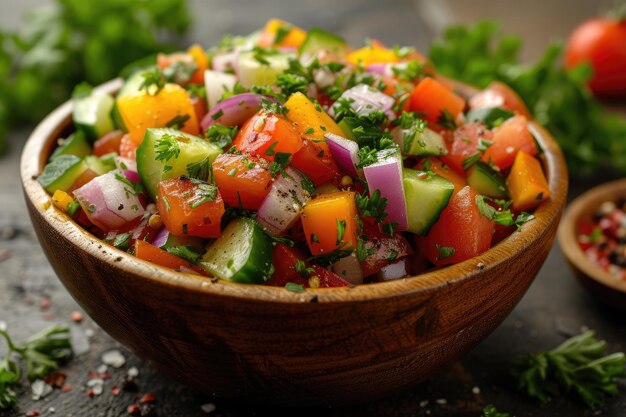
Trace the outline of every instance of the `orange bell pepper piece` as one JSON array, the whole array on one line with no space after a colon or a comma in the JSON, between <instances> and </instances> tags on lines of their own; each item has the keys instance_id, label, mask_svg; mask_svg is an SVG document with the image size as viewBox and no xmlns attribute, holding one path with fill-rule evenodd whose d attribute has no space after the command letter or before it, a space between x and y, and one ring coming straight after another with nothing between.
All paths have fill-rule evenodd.
<instances>
[{"instance_id":1,"label":"orange bell pepper piece","mask_svg":"<svg viewBox=\"0 0 626 417\"><path fill-rule=\"evenodd\" d=\"M318 142L324 139L325 133L333 133L343 137L345 134L334 121L320 106L313 103L302 93L298 92L291 95L285 103L287 110L287 116L292 122L301 135L308 140L312 140L323 148L326 152L328 149L325 142Z\"/></svg>"},{"instance_id":2,"label":"orange bell pepper piece","mask_svg":"<svg viewBox=\"0 0 626 417\"><path fill-rule=\"evenodd\" d=\"M118 98L117 105L125 125L133 141L138 145L142 142L147 128L164 127L176 117L189 116L180 130L193 135L199 135L199 126L194 107L188 94L182 87L168 82L159 93L152 95L144 90Z\"/></svg>"},{"instance_id":3,"label":"orange bell pepper piece","mask_svg":"<svg viewBox=\"0 0 626 417\"><path fill-rule=\"evenodd\" d=\"M190 83L204 85L204 72L208 69L209 65L209 61L206 53L200 45L194 44L186 51L193 59L197 67L197 68L191 76Z\"/></svg>"},{"instance_id":4,"label":"orange bell pepper piece","mask_svg":"<svg viewBox=\"0 0 626 417\"><path fill-rule=\"evenodd\" d=\"M67 192L60 190L56 190L52 197L52 201L53 205L59 209L64 212L68 212L68 207L74 200Z\"/></svg>"},{"instance_id":5,"label":"orange bell pepper piece","mask_svg":"<svg viewBox=\"0 0 626 417\"><path fill-rule=\"evenodd\" d=\"M510 195L513 202L512 206L514 210L519 211L532 209L536 207L543 201L550 197L550 189L544 174L539 160L524 151L520 151L516 156L507 180Z\"/></svg>"},{"instance_id":6,"label":"orange bell pepper piece","mask_svg":"<svg viewBox=\"0 0 626 417\"><path fill-rule=\"evenodd\" d=\"M177 270L185 269L192 270L202 275L206 275L203 269L193 264L160 248L140 239L135 241L134 252L136 257L159 265Z\"/></svg>"},{"instance_id":7,"label":"orange bell pepper piece","mask_svg":"<svg viewBox=\"0 0 626 417\"><path fill-rule=\"evenodd\" d=\"M356 220L357 210L354 198L355 192L340 191L319 196L307 203L302 214L302 223L309 248L313 255L329 253L337 249L357 248L357 225Z\"/></svg>"},{"instance_id":8,"label":"orange bell pepper piece","mask_svg":"<svg viewBox=\"0 0 626 417\"><path fill-rule=\"evenodd\" d=\"M262 31L258 42L259 46L267 48L272 46L281 47L288 47L299 48L306 38L306 32L300 28L282 20L274 18L268 21ZM281 39L277 42L277 35L280 29L287 31Z\"/></svg>"}]
</instances>

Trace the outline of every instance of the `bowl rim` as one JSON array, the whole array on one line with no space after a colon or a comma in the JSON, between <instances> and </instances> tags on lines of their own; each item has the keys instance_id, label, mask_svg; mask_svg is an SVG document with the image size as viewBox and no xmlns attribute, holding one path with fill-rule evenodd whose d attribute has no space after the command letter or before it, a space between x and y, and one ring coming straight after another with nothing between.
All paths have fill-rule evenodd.
<instances>
[{"instance_id":1,"label":"bowl rim","mask_svg":"<svg viewBox=\"0 0 626 417\"><path fill-rule=\"evenodd\" d=\"M57 232L86 253L151 283L213 295L266 302L297 303L315 302L336 303L379 300L385 298L405 296L436 289L472 278L511 259L542 237L554 222L558 222L566 200L568 185L567 167L561 150L549 133L534 120L529 120L529 127L543 150L541 158L551 191L551 198L539 206L534 212L535 219L525 224L521 233L514 233L482 254L459 263L407 278L351 287L316 289L308 289L301 293L295 293L280 287L273 287L259 284L240 284L222 280L200 278L196 275L174 271L137 258L132 255L104 243L77 224L50 203L50 197L36 179L41 172L53 145L60 135L71 123L72 104L70 99L51 113L33 130L22 151L20 171L25 198L29 199L37 213ZM115 79L99 86L95 90L110 93L118 91L122 84L121 79ZM468 88L461 83L459 88Z\"/></svg>"},{"instance_id":2,"label":"bowl rim","mask_svg":"<svg viewBox=\"0 0 626 417\"><path fill-rule=\"evenodd\" d=\"M576 230L578 221L582 217L589 215L594 210L605 200L614 200L616 195L620 192L626 196L626 177L595 186L578 196L568 205L557 233L559 244L565 256L572 265L589 278L613 290L626 294L626 280L619 280L588 259L578 243L578 234Z\"/></svg>"}]
</instances>

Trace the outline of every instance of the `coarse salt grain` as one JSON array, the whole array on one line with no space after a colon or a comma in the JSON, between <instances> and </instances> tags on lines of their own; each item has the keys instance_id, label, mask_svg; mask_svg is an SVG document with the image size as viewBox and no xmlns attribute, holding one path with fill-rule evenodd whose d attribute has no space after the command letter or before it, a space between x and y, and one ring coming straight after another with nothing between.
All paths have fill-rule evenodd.
<instances>
[{"instance_id":1,"label":"coarse salt grain","mask_svg":"<svg viewBox=\"0 0 626 417\"><path fill-rule=\"evenodd\" d=\"M107 372L108 368L109 367L105 364L101 364L97 369L96 372L100 374L103 374Z\"/></svg>"},{"instance_id":2,"label":"coarse salt grain","mask_svg":"<svg viewBox=\"0 0 626 417\"><path fill-rule=\"evenodd\" d=\"M437 399L436 402L439 405L443 405L447 404L447 400L442 398L441 399Z\"/></svg>"},{"instance_id":3,"label":"coarse salt grain","mask_svg":"<svg viewBox=\"0 0 626 417\"><path fill-rule=\"evenodd\" d=\"M429 402L428 400L423 400L422 402L421 400L419 404L420 408L424 408L424 407L428 406Z\"/></svg>"},{"instance_id":4,"label":"coarse salt grain","mask_svg":"<svg viewBox=\"0 0 626 417\"><path fill-rule=\"evenodd\" d=\"M130 377L137 377L139 374L139 372L137 368L133 366L134 367L129 368L127 372L127 375Z\"/></svg>"},{"instance_id":5,"label":"coarse salt grain","mask_svg":"<svg viewBox=\"0 0 626 417\"><path fill-rule=\"evenodd\" d=\"M216 406L215 405L211 403L206 403L208 404L203 404L201 407L201 409L204 413L209 414L216 410Z\"/></svg>"},{"instance_id":6,"label":"coarse salt grain","mask_svg":"<svg viewBox=\"0 0 626 417\"><path fill-rule=\"evenodd\" d=\"M105 352L102 356L102 362L107 365L111 366L114 368L120 368L126 363L126 359L122 353L118 350L110 350L112 351Z\"/></svg>"},{"instance_id":7,"label":"coarse salt grain","mask_svg":"<svg viewBox=\"0 0 626 417\"><path fill-rule=\"evenodd\" d=\"M480 394L480 392L481 392L479 387L477 386L476 386L472 388L472 393L476 395Z\"/></svg>"},{"instance_id":8,"label":"coarse salt grain","mask_svg":"<svg viewBox=\"0 0 626 417\"><path fill-rule=\"evenodd\" d=\"M53 390L52 386L48 385L43 380L39 379L34 381L31 385L31 391L32 393L31 398L35 401L43 398L49 394Z\"/></svg>"}]
</instances>

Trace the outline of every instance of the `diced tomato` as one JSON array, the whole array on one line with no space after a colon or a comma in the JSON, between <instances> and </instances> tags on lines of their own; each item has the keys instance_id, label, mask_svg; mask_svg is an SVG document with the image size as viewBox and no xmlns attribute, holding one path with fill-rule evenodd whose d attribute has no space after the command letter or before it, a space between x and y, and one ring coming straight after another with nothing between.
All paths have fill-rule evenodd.
<instances>
[{"instance_id":1,"label":"diced tomato","mask_svg":"<svg viewBox=\"0 0 626 417\"><path fill-rule=\"evenodd\" d=\"M154 229L149 226L149 216L142 216L128 223L122 227L117 231L118 234L127 233L131 234L130 244L133 245L136 240L142 240L147 242L151 242L158 232L158 230Z\"/></svg>"},{"instance_id":2,"label":"diced tomato","mask_svg":"<svg viewBox=\"0 0 626 417\"><path fill-rule=\"evenodd\" d=\"M177 270L191 270L205 276L206 274L203 269L181 258L142 240L136 240L134 244L134 253L136 257L159 265Z\"/></svg>"},{"instance_id":3,"label":"diced tomato","mask_svg":"<svg viewBox=\"0 0 626 417\"><path fill-rule=\"evenodd\" d=\"M119 154L119 150L122 138L124 136L124 132L118 130L114 130L107 133L98 139L94 142L93 151L94 156L102 156L114 152Z\"/></svg>"},{"instance_id":4,"label":"diced tomato","mask_svg":"<svg viewBox=\"0 0 626 417\"><path fill-rule=\"evenodd\" d=\"M136 151L138 146L136 142L133 141L128 133L127 133L122 136L120 141L119 152L118 152L120 156L134 160L136 159Z\"/></svg>"},{"instance_id":5,"label":"diced tomato","mask_svg":"<svg viewBox=\"0 0 626 417\"><path fill-rule=\"evenodd\" d=\"M330 152L312 141L305 140L301 149L293 155L292 165L304 173L317 185L329 180L337 176L339 172Z\"/></svg>"},{"instance_id":6,"label":"diced tomato","mask_svg":"<svg viewBox=\"0 0 626 417\"><path fill-rule=\"evenodd\" d=\"M185 52L178 52L170 54L158 54L157 59L157 66L162 69L166 69L175 65L181 67L181 71L175 68L183 74L188 74L188 69L194 71L189 75L184 76L186 79L180 79L174 78L175 82L182 85L188 83L201 85L204 84L204 73L210 64L203 48L198 45L193 45Z\"/></svg>"},{"instance_id":7,"label":"diced tomato","mask_svg":"<svg viewBox=\"0 0 626 417\"><path fill-rule=\"evenodd\" d=\"M385 85L385 90L384 88L383 93L389 96L396 98L396 102L401 104L398 114L400 114L404 111L409 112L411 103L411 94L414 88L413 84L405 81L399 81L392 77L383 77L383 81Z\"/></svg>"},{"instance_id":8,"label":"diced tomato","mask_svg":"<svg viewBox=\"0 0 626 417\"><path fill-rule=\"evenodd\" d=\"M192 57L197 67L195 71L192 75L190 81L193 84L204 85L204 72L208 69L209 65L209 60L205 51L201 46L196 44L191 46L188 50L188 54Z\"/></svg>"},{"instance_id":9,"label":"diced tomato","mask_svg":"<svg viewBox=\"0 0 626 417\"><path fill-rule=\"evenodd\" d=\"M272 179L269 170L269 164L266 160L250 155L240 155L225 153L218 156L214 162L212 167L215 182L220 189L220 193L225 202L232 207L240 207L246 209L258 210L261 204L271 189Z\"/></svg>"},{"instance_id":10,"label":"diced tomato","mask_svg":"<svg viewBox=\"0 0 626 417\"><path fill-rule=\"evenodd\" d=\"M351 284L336 274L318 265L313 265L314 273L319 279L319 287L322 288L345 287L351 286Z\"/></svg>"},{"instance_id":11,"label":"diced tomato","mask_svg":"<svg viewBox=\"0 0 626 417\"><path fill-rule=\"evenodd\" d=\"M500 242L507 237L511 235L516 229L515 225L509 226L505 226L497 224L496 223L494 234L492 240L492 246Z\"/></svg>"},{"instance_id":12,"label":"diced tomato","mask_svg":"<svg viewBox=\"0 0 626 417\"><path fill-rule=\"evenodd\" d=\"M439 82L429 77L422 80L415 88L412 93L410 106L411 110L417 112L425 114L429 124L433 125L437 124L439 118L444 110L448 111L454 118L464 109L465 105L464 99L454 93Z\"/></svg>"},{"instance_id":13,"label":"diced tomato","mask_svg":"<svg viewBox=\"0 0 626 417\"><path fill-rule=\"evenodd\" d=\"M512 165L518 152L523 151L531 155L537 155L537 149L533 138L529 130L526 117L518 115L507 120L500 126L494 129L493 138L493 144L487 148L483 155L482 159L486 162L492 162L503 171Z\"/></svg>"},{"instance_id":14,"label":"diced tomato","mask_svg":"<svg viewBox=\"0 0 626 417\"><path fill-rule=\"evenodd\" d=\"M505 84L498 81L494 81L484 90L476 94L470 99L469 104L471 108L489 108L500 107L516 112L530 119L531 115L523 101L517 94L515 91Z\"/></svg>"},{"instance_id":15,"label":"diced tomato","mask_svg":"<svg viewBox=\"0 0 626 417\"><path fill-rule=\"evenodd\" d=\"M381 269L395 260L403 257L412 254L413 250L408 242L401 233L394 233L394 235L390 235L381 231L379 225L372 225L364 221L364 235L368 237L365 246L366 250L374 249L372 254L366 257L362 263L363 273L365 277L376 273Z\"/></svg>"},{"instance_id":16,"label":"diced tomato","mask_svg":"<svg viewBox=\"0 0 626 417\"><path fill-rule=\"evenodd\" d=\"M448 154L441 157L441 161L453 168L458 173L465 176L465 171L463 168L463 162L469 157L477 153L480 140L491 142L493 141L493 133L481 123L476 123L472 122L463 125L453 132L452 140L447 143L448 147Z\"/></svg>"},{"instance_id":17,"label":"diced tomato","mask_svg":"<svg viewBox=\"0 0 626 417\"><path fill-rule=\"evenodd\" d=\"M452 196L447 207L443 211L439 219L433 226L426 237L417 237L418 244L420 249L433 264L440 266L460 262L483 253L490 247L495 226L494 222L481 214L475 200L478 193L468 186Z\"/></svg>"},{"instance_id":18,"label":"diced tomato","mask_svg":"<svg viewBox=\"0 0 626 417\"><path fill-rule=\"evenodd\" d=\"M225 211L224 203L217 187L198 180L181 177L162 181L158 184L157 201L158 210L165 225L172 234L179 236L188 235L209 238L219 237L220 233L221 219Z\"/></svg>"},{"instance_id":19,"label":"diced tomato","mask_svg":"<svg viewBox=\"0 0 626 417\"><path fill-rule=\"evenodd\" d=\"M282 116L274 114L269 114L262 111L252 117L242 126L232 144L241 152L259 156L273 162L275 154L279 152L293 154L299 151L303 145L303 140L297 129L287 120Z\"/></svg>"},{"instance_id":20,"label":"diced tomato","mask_svg":"<svg viewBox=\"0 0 626 417\"><path fill-rule=\"evenodd\" d=\"M296 284L300 284L306 287L309 287L309 280L296 271L295 264L299 260L304 262L306 258L305 254L298 250L281 243L278 243L274 249L272 259L272 264L274 267L275 271L271 278L266 283L267 285L284 287L287 283L291 282Z\"/></svg>"},{"instance_id":21,"label":"diced tomato","mask_svg":"<svg viewBox=\"0 0 626 417\"><path fill-rule=\"evenodd\" d=\"M191 96L191 100L196 116L197 120L202 120L206 114L207 112L207 103L206 99L196 96Z\"/></svg>"}]
</instances>

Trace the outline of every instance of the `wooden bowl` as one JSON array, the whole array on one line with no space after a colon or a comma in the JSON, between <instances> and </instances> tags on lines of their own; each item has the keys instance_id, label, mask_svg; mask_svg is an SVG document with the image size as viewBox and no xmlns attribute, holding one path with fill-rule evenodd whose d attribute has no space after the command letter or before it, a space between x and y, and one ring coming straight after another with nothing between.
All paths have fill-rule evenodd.
<instances>
[{"instance_id":1,"label":"wooden bowl","mask_svg":"<svg viewBox=\"0 0 626 417\"><path fill-rule=\"evenodd\" d=\"M621 179L592 188L575 199L568 207L558 231L558 237L559 243L578 281L596 297L602 301L620 309L626 309L626 280L617 279L589 260L578 244L578 238L577 225L580 218L589 218L602 202L609 200L613 201L620 196L626 196L626 179Z\"/></svg>"},{"instance_id":2,"label":"wooden bowl","mask_svg":"<svg viewBox=\"0 0 626 417\"><path fill-rule=\"evenodd\" d=\"M530 285L549 252L566 199L567 187L567 169L561 152L549 134L534 122L530 125L545 153L542 158L553 197L535 211L536 219L482 255L455 265L410 278L349 288L315 289L295 294L282 288L254 285L243 285L176 272L138 259L95 238L50 204L50 198L35 179L42 170L57 138L71 129L71 103L65 103L45 119L32 134L24 149L21 164L21 175L29 213L43 249L61 281L86 312L108 333L139 356L178 379L217 396L284 405L339 405L375 399L407 388L457 359L496 328L511 311ZM113 81L99 88L113 93L121 82Z\"/></svg>"}]
</instances>

